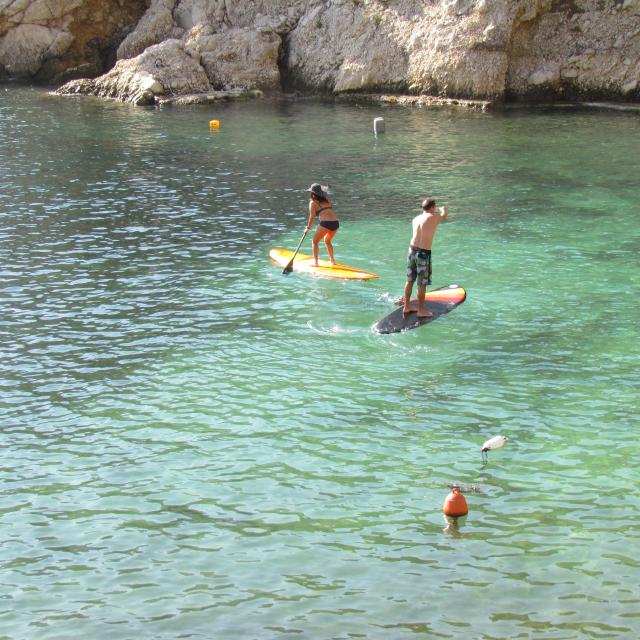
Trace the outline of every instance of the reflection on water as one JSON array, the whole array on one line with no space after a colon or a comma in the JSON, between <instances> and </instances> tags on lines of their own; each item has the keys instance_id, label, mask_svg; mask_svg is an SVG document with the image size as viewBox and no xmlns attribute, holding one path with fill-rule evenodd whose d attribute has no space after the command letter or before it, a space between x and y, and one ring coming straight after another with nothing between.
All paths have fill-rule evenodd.
<instances>
[{"instance_id":1,"label":"reflection on water","mask_svg":"<svg viewBox=\"0 0 640 640\"><path fill-rule=\"evenodd\" d=\"M482 114L451 110L385 109L386 133L374 138L371 123L381 109L310 102L241 103L194 109L148 110L90 100L60 100L31 89L7 88L0 103L0 250L2 255L0 388L2 392L1 603L2 637L278 638L289 632L311 638L517 637L546 638L634 638L639 633L636 556L640 512L633 461L638 437L637 297L636 151L637 117L621 113L532 111ZM434 252L434 287L458 282L468 290L468 301L445 318L405 335L377 336L370 331L402 292L410 220L426 192L450 207L450 220L439 232ZM267 260L270 246L295 246L306 221L306 186L315 180L331 182L341 227L335 241L337 259L381 274L377 281L350 283L283 273ZM469 498L466 519L442 522L443 486L453 481L483 487ZM510 443L483 466L479 446L498 432ZM207 125L213 116L222 123L215 133Z\"/></svg>"},{"instance_id":2,"label":"reflection on water","mask_svg":"<svg viewBox=\"0 0 640 640\"><path fill-rule=\"evenodd\" d=\"M465 534L461 530L464 526L466 522L467 516L452 516L444 515L444 520L446 525L442 531L453 538L462 538Z\"/></svg>"}]
</instances>

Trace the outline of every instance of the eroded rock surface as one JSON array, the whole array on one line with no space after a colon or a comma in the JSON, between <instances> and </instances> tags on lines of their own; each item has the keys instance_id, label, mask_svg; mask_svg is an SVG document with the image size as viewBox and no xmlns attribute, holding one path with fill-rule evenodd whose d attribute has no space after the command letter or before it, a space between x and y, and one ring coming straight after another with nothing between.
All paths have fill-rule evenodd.
<instances>
[{"instance_id":1,"label":"eroded rock surface","mask_svg":"<svg viewBox=\"0 0 640 640\"><path fill-rule=\"evenodd\" d=\"M0 77L59 82L67 78L99 75L112 67L115 62L117 45L136 27L149 5L149 0L0 0Z\"/></svg>"},{"instance_id":2,"label":"eroded rock surface","mask_svg":"<svg viewBox=\"0 0 640 640\"><path fill-rule=\"evenodd\" d=\"M640 0L103 0L0 0L0 77L59 78L85 70L86 79L64 86L61 93L87 92L142 104L156 96L246 90L274 91L284 87L335 93L377 92L457 98L502 99L506 97L598 97L640 99ZM118 61L105 75L97 78L110 54Z\"/></svg>"}]
</instances>

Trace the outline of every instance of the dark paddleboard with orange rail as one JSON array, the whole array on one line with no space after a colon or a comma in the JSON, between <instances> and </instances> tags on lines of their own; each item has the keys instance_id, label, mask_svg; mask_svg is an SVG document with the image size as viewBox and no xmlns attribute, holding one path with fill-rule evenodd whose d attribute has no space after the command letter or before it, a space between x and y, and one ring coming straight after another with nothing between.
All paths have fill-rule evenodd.
<instances>
[{"instance_id":1,"label":"dark paddleboard with orange rail","mask_svg":"<svg viewBox=\"0 0 640 640\"><path fill-rule=\"evenodd\" d=\"M452 284L426 293L425 301L426 310L432 313L432 317L418 318L416 310L405 316L402 305L373 325L373 331L380 334L398 333L410 330L431 322L448 313L464 302L466 298L466 290L457 284ZM417 307L417 303L415 299L412 304Z\"/></svg>"}]
</instances>

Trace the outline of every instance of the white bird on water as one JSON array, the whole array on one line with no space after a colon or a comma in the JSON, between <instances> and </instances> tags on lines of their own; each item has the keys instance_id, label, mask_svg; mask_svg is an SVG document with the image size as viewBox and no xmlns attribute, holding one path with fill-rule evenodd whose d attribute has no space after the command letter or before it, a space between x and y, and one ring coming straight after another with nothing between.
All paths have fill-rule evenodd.
<instances>
[{"instance_id":1,"label":"white bird on water","mask_svg":"<svg viewBox=\"0 0 640 640\"><path fill-rule=\"evenodd\" d=\"M507 438L501 435L498 435L491 438L484 442L481 449L482 457L484 465L488 462L488 451L491 450L497 449L503 446L507 440Z\"/></svg>"}]
</instances>

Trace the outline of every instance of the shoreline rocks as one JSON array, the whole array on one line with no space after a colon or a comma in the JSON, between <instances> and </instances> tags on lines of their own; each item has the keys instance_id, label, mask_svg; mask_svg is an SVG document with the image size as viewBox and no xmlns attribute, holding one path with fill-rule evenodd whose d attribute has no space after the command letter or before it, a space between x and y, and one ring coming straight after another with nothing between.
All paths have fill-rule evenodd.
<instances>
[{"instance_id":1,"label":"shoreline rocks","mask_svg":"<svg viewBox=\"0 0 640 640\"><path fill-rule=\"evenodd\" d=\"M597 100L640 102L640 0L432 0L226 0L106 0L0 0L0 78L23 77L44 80L77 78L57 90L62 95L86 93L143 105L176 102L176 96L258 95L262 92L297 91L335 95L348 100L350 94L395 96L395 102L425 104L446 101L479 109L474 102ZM88 37L102 23L100 45ZM107 72L98 68L112 58ZM80 60L81 42L87 55Z\"/></svg>"}]
</instances>

